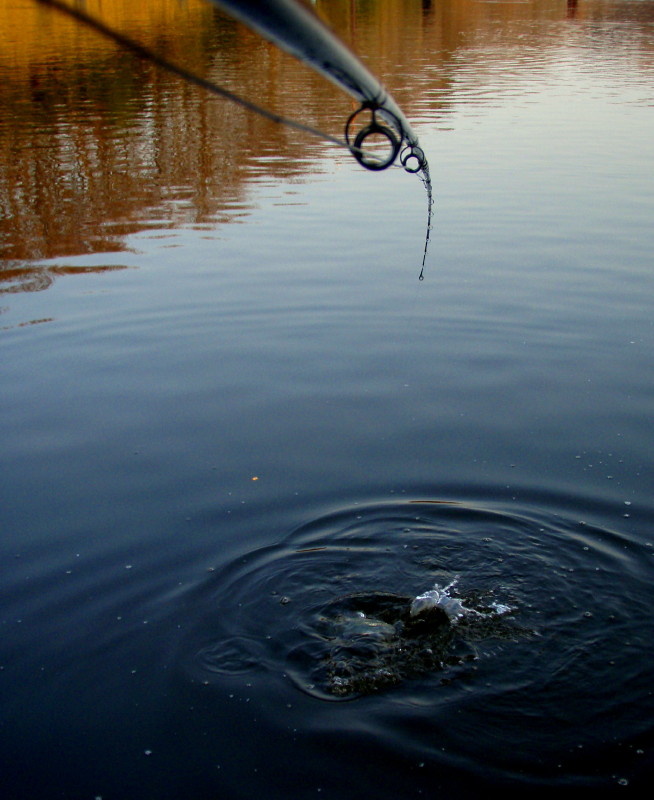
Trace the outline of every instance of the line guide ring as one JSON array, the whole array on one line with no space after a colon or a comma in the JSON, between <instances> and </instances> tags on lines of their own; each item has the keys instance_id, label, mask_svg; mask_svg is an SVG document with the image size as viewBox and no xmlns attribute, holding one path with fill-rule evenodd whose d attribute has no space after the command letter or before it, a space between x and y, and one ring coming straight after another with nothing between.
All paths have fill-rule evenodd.
<instances>
[{"instance_id":1,"label":"line guide ring","mask_svg":"<svg viewBox=\"0 0 654 800\"><path fill-rule=\"evenodd\" d=\"M400 163L408 173L416 173L421 171L426 166L426 159L423 149L417 145L407 145L402 151L400 155Z\"/></svg>"},{"instance_id":2,"label":"line guide ring","mask_svg":"<svg viewBox=\"0 0 654 800\"><path fill-rule=\"evenodd\" d=\"M382 108L375 101L368 101L350 115L345 126L345 139L351 153L361 166L372 171L380 171L386 169L394 163L402 145L403 138L402 127L399 120L392 112L382 109L384 114L391 117L396 129L385 123L379 121L376 112ZM376 153L365 152L364 144L367 138L374 135L384 137L388 143L389 149L388 154L382 158ZM357 116L364 111L371 111L372 118L370 122L359 130L352 143L351 126Z\"/></svg>"}]
</instances>

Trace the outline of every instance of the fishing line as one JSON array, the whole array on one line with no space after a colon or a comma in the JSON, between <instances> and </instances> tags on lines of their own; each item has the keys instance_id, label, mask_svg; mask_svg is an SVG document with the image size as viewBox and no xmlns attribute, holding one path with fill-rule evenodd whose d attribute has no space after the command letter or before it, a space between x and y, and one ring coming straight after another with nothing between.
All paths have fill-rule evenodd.
<instances>
[{"instance_id":1,"label":"fishing line","mask_svg":"<svg viewBox=\"0 0 654 800\"><path fill-rule=\"evenodd\" d=\"M421 168L419 176L427 192L428 199L427 220L426 234L421 269L418 279L424 281L424 270L429 246L431 230L432 230L433 210L434 203L431 179L428 165L425 160L424 166ZM406 170L411 172L413 170ZM406 165L404 168L407 169Z\"/></svg>"},{"instance_id":2,"label":"fishing line","mask_svg":"<svg viewBox=\"0 0 654 800\"><path fill-rule=\"evenodd\" d=\"M357 143L352 144L313 127L268 110L198 75L158 54L126 35L115 30L96 18L77 8L73 8L60 0L35 0L39 4L51 7L69 16L113 41L144 60L149 61L195 85L245 108L275 123L287 126L322 139L352 152L360 163L370 169L380 169L391 164L382 162L382 167L377 166L380 157L373 153L366 153Z\"/></svg>"},{"instance_id":3,"label":"fishing line","mask_svg":"<svg viewBox=\"0 0 654 800\"><path fill-rule=\"evenodd\" d=\"M311 135L348 150L362 167L375 171L383 170L390 166L403 168L410 173L418 173L428 193L428 224L419 280L423 280L431 227L433 200L428 164L423 151L416 143L409 143L401 150L405 137L401 122L390 110L373 101L367 101L346 120L345 141L318 129L266 109L200 76L160 55L126 35L117 31L79 8L73 8L61 0L35 0L40 4L56 10L78 21L144 60L151 62L188 82L238 105L273 122ZM364 150L362 145L369 136L383 139L388 150L386 156ZM361 128L355 136L350 129L354 120L363 111L370 111L372 118L370 123ZM379 123L376 111L385 118ZM395 163L399 153L400 164Z\"/></svg>"}]
</instances>

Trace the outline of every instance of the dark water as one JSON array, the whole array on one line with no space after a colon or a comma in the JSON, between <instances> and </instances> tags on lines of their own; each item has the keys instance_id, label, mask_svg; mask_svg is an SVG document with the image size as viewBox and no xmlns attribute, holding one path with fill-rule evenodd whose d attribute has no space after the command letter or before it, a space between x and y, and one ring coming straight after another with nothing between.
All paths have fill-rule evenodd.
<instances>
[{"instance_id":1,"label":"dark water","mask_svg":"<svg viewBox=\"0 0 654 800\"><path fill-rule=\"evenodd\" d=\"M627 793L650 784L654 773L654 514L653 489L654 5L650 2L398 3L318 4L399 99L429 157L437 202L424 280L419 282L427 202L421 182L398 169L371 175L334 149L243 116L119 55L80 42L77 62L55 53L9 66L3 61L0 181L2 204L0 442L0 731L3 798L407 798L446 792L472 798L496 786L513 797L538 789L565 793ZM189 3L166 46L242 93L338 134L350 101L230 22ZM330 692L330 659L348 660L353 639L379 656L394 636L351 596L414 596L457 579L449 594L475 609L511 608L477 632L455 623L432 668L361 695ZM140 20L133 29L156 40L158 22Z\"/></svg>"}]
</instances>

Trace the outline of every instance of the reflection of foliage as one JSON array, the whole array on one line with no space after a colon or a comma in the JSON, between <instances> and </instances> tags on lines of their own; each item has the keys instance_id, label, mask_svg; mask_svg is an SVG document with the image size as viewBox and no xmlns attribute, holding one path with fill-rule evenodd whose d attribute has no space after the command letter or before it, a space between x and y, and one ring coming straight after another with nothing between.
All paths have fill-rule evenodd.
<instances>
[{"instance_id":1,"label":"reflection of foliage","mask_svg":"<svg viewBox=\"0 0 654 800\"><path fill-rule=\"evenodd\" d=\"M122 250L124 236L151 226L229 221L247 214L245 184L262 176L293 177L303 172L303 159L317 147L296 133L283 131L197 89L73 26L59 32L57 48L47 41L53 16L43 13L42 49L34 31L32 45L16 63L6 64L8 50L0 53L0 104L13 112L0 123L0 259L31 260ZM184 15L179 4L156 1L160 16L136 25L134 38L204 77L232 87L274 109L286 105L280 98L292 84L280 73L280 65L294 73L301 67L267 43L218 13L209 3L190 2ZM139 12L104 2L100 14L118 29L130 31ZM331 87L318 86L317 97L337 94Z\"/></svg>"},{"instance_id":2,"label":"reflection of foliage","mask_svg":"<svg viewBox=\"0 0 654 800\"><path fill-rule=\"evenodd\" d=\"M267 179L298 180L310 160L313 173L323 146L305 136L257 118L227 102L216 99L116 48L112 43L33 3L0 0L0 215L0 259L33 260L123 250L125 235L152 225L201 224L232 221L249 213L247 195L249 183ZM411 0L317 0L316 9L362 57L367 67L384 81L410 121L415 113L445 114L456 90L457 72L463 67L482 84L491 65L493 54L517 46L541 53L560 46L573 26L553 25L551 39L545 40L533 17L564 20L566 11L560 0L520 4L479 3L474 0L422 3ZM83 8L169 59L265 107L339 136L353 105L342 91L201 0L101 0L87 0ZM577 6L577 14L602 20L625 17L637 21L643 39L622 44L651 66L651 3L589 2ZM595 29L595 46L602 47L603 28ZM469 60L461 62L460 53L468 49Z\"/></svg>"},{"instance_id":3,"label":"reflection of foliage","mask_svg":"<svg viewBox=\"0 0 654 800\"><path fill-rule=\"evenodd\" d=\"M50 287L57 277L76 274L102 273L119 270L128 269L129 267L117 265L97 266L82 266L78 267L64 266L38 267L16 266L0 266L0 294L41 291Z\"/></svg>"},{"instance_id":4,"label":"reflection of foliage","mask_svg":"<svg viewBox=\"0 0 654 800\"><path fill-rule=\"evenodd\" d=\"M28 327L45 323L54 321L54 317L44 317L46 318L35 319L24 322L19 323L13 326L4 326L0 327L0 330L10 330L12 327L17 328L21 328ZM6 309L0 307L0 314L5 312Z\"/></svg>"}]
</instances>

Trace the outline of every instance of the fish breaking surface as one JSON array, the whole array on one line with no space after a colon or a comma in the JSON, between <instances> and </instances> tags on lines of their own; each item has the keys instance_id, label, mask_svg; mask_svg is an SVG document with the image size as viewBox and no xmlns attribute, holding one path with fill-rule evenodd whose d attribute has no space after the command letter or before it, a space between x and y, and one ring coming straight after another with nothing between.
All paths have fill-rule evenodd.
<instances>
[{"instance_id":1,"label":"fish breaking surface","mask_svg":"<svg viewBox=\"0 0 654 800\"><path fill-rule=\"evenodd\" d=\"M407 680L476 660L478 656L473 643L489 638L518 639L529 633L507 620L516 609L494 600L490 602L455 596L450 592L457 584L456 579L442 588L438 585L414 598L389 593L377 592L350 595L330 602L323 610L319 622L320 633L330 644L329 653L320 666L318 680L330 694L344 698L373 693L387 689Z\"/></svg>"}]
</instances>

